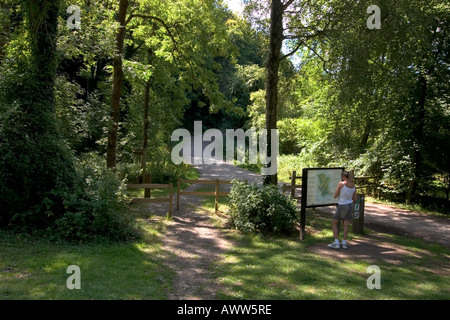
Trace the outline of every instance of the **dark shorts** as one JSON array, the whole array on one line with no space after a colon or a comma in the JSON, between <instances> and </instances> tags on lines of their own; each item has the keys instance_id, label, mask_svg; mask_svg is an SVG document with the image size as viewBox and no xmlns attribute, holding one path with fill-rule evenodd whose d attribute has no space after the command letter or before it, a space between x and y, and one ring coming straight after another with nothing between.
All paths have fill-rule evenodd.
<instances>
[{"instance_id":1,"label":"dark shorts","mask_svg":"<svg viewBox=\"0 0 450 320\"><path fill-rule=\"evenodd\" d=\"M353 204L349 204L347 205L337 205L335 213L333 217L334 219L339 220L351 220L353 217Z\"/></svg>"}]
</instances>

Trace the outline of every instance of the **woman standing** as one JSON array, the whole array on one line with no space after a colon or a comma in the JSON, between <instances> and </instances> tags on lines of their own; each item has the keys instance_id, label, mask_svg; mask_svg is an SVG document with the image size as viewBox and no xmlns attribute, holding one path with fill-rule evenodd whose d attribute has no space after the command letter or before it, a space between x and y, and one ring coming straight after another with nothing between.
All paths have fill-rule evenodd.
<instances>
[{"instance_id":1,"label":"woman standing","mask_svg":"<svg viewBox=\"0 0 450 320\"><path fill-rule=\"evenodd\" d=\"M356 187L354 183L354 178L352 172L348 171L343 171L343 181L339 182L335 193L333 198L338 198L338 202L335 213L333 217L332 228L334 236L335 241L327 246L337 249L342 248L347 250L347 245L346 241L348 232L348 228L349 224L353 217L353 201L357 201ZM343 238L342 243L339 243L339 237L338 239L339 229L339 220L343 220L344 227L343 234Z\"/></svg>"}]
</instances>

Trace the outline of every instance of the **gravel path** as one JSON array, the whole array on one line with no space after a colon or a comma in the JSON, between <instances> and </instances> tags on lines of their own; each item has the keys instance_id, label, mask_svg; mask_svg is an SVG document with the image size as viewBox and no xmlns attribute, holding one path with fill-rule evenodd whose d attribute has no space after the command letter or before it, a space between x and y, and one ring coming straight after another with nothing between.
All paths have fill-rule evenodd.
<instances>
[{"instance_id":1,"label":"gravel path","mask_svg":"<svg viewBox=\"0 0 450 320\"><path fill-rule=\"evenodd\" d=\"M173 290L169 295L169 300L207 300L216 299L216 293L219 289L219 285L212 280L212 265L218 261L231 245L219 228L212 225L207 214L199 209L203 198L196 196L182 196L180 198L180 210L176 212L176 198L174 202L173 220L169 225L163 243L163 249L168 253L167 266L175 271L176 275L173 284ZM217 163L206 165L194 165L200 174L201 179L206 180L214 179L229 180L236 178L242 180L247 179L249 183L260 182L261 179L259 175L226 163ZM185 191L193 191L202 186L198 184L189 186ZM223 190L227 189L225 184Z\"/></svg>"},{"instance_id":2,"label":"gravel path","mask_svg":"<svg viewBox=\"0 0 450 320\"><path fill-rule=\"evenodd\" d=\"M408 210L398 208L388 205L366 202L364 213L364 226L373 230L385 233L402 235L422 239L429 242L435 242L450 248L450 219L442 217L438 217ZM335 209L334 207L316 208L316 210L327 212L331 215Z\"/></svg>"}]
</instances>

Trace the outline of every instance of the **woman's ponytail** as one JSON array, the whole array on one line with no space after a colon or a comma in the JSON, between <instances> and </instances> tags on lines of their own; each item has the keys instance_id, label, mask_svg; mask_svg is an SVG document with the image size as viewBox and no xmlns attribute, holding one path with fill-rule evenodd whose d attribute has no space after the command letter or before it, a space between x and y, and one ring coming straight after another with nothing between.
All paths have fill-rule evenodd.
<instances>
[{"instance_id":1,"label":"woman's ponytail","mask_svg":"<svg viewBox=\"0 0 450 320\"><path fill-rule=\"evenodd\" d=\"M352 183L354 182L354 176L352 171L344 171L343 176L347 177L348 181Z\"/></svg>"}]
</instances>

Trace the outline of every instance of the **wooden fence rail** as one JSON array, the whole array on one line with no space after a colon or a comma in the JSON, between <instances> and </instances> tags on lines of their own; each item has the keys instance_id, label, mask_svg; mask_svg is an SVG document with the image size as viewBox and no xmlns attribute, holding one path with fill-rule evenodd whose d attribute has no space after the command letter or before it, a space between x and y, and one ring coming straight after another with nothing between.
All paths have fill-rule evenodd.
<instances>
[{"instance_id":1,"label":"wooden fence rail","mask_svg":"<svg viewBox=\"0 0 450 320\"><path fill-rule=\"evenodd\" d=\"M298 176L296 175L296 171L293 171L291 177L290 175L291 183L290 185L284 184L283 183L282 189L283 193L290 189L290 193L292 198L295 199L299 199L302 197L297 197L295 194L295 192L297 188L301 188L302 186L301 184L299 185L296 184L296 180L299 179L300 179L301 182L302 176Z\"/></svg>"},{"instance_id":2,"label":"wooden fence rail","mask_svg":"<svg viewBox=\"0 0 450 320\"><path fill-rule=\"evenodd\" d=\"M365 189L365 193L371 194L379 199L381 195L381 191L380 182L379 184L380 177L374 176L369 176L365 177L364 176L360 177L354 177L356 188L360 192L361 189Z\"/></svg>"},{"instance_id":3,"label":"wooden fence rail","mask_svg":"<svg viewBox=\"0 0 450 320\"><path fill-rule=\"evenodd\" d=\"M181 195L207 196L215 196L215 212L218 212L219 196L225 196L230 193L227 191L219 191L219 185L224 184L232 184L231 180L221 180L217 179L213 180L194 180L178 179L177 188L177 210L179 210L179 200ZM215 185L215 191L181 191L181 183L198 184L204 184ZM247 180L244 181L247 183Z\"/></svg>"},{"instance_id":4,"label":"wooden fence rail","mask_svg":"<svg viewBox=\"0 0 450 320\"><path fill-rule=\"evenodd\" d=\"M164 202L168 202L169 204L169 217L172 217L172 208L173 190L173 186L171 183L167 184L159 184L144 183L140 184L128 184L125 186L129 189L143 189L147 190L154 189L169 189L169 197L167 198L161 198L163 197L157 198L132 198L132 202L147 202L151 203Z\"/></svg>"}]
</instances>

